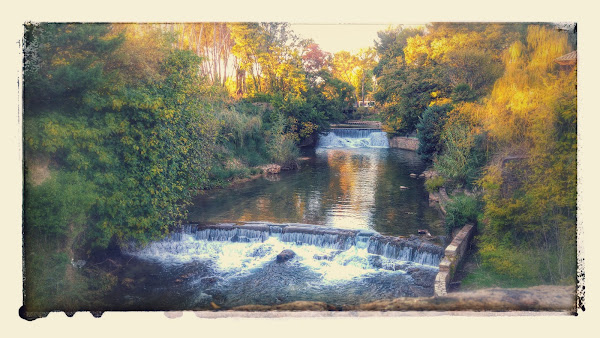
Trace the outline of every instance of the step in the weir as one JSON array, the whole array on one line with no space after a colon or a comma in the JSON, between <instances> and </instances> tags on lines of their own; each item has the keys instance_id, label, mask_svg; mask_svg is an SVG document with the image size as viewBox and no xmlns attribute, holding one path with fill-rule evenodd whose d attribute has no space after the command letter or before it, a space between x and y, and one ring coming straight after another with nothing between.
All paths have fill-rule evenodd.
<instances>
[{"instance_id":1,"label":"step in the weir","mask_svg":"<svg viewBox=\"0 0 600 338\"><path fill-rule=\"evenodd\" d=\"M198 240L219 241L258 241L263 242L273 236L284 242L290 242L303 245L312 245L341 250L346 250L354 246L366 248L369 253L380 255L388 258L413 262L426 265L437 266L444 255L444 248L421 238L417 236L412 236L408 238L382 235L373 230L365 229L344 229L310 224L290 223L279 224L264 222L250 222L241 224L226 223L205 225L195 224L188 224L182 227L181 231L173 233L170 237L174 240L181 240L183 234L192 235Z\"/></svg>"}]
</instances>

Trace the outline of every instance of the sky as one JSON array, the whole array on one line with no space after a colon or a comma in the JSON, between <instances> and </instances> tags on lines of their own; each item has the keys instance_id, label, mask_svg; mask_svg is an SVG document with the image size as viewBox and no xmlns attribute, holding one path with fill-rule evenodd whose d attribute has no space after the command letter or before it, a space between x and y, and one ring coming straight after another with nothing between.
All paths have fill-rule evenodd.
<instances>
[{"instance_id":1,"label":"sky","mask_svg":"<svg viewBox=\"0 0 600 338\"><path fill-rule=\"evenodd\" d=\"M335 53L344 50L354 53L358 52L359 49L374 46L374 42L377 38L377 32L385 29L390 25L382 24L291 24L291 29L299 36L303 38L312 38L323 50L331 53ZM419 24L410 24L414 26Z\"/></svg>"}]
</instances>

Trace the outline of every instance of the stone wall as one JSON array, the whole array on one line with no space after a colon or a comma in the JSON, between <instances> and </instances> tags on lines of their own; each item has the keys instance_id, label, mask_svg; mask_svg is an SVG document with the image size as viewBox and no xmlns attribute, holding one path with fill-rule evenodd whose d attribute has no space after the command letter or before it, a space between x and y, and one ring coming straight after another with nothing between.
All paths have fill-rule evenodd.
<instances>
[{"instance_id":1,"label":"stone wall","mask_svg":"<svg viewBox=\"0 0 600 338\"><path fill-rule=\"evenodd\" d=\"M419 142L417 138L415 137L403 137L398 136L390 138L389 142L390 148L396 148L415 151L417 150L419 146Z\"/></svg>"},{"instance_id":2,"label":"stone wall","mask_svg":"<svg viewBox=\"0 0 600 338\"><path fill-rule=\"evenodd\" d=\"M447 288L455 273L458 266L464 257L475 229L473 225L467 224L459 231L445 250L445 256L440 263L439 267L439 271L436 277L434 285L434 292L435 296L442 296L447 294Z\"/></svg>"}]
</instances>

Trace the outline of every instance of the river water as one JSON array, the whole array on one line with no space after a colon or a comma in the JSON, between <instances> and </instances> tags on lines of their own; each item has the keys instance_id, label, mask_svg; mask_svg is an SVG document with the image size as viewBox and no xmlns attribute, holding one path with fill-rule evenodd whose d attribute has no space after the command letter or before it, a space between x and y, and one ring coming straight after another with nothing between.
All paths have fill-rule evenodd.
<instances>
[{"instance_id":1,"label":"river water","mask_svg":"<svg viewBox=\"0 0 600 338\"><path fill-rule=\"evenodd\" d=\"M414 152L388 148L386 135L380 131L338 130L322 137L317 148L304 151L300 169L257 179L232 188L205 192L196 198L189 210L189 221L200 225L230 223L238 227L233 230L189 230L142 248L133 247L124 251L123 266L117 272L119 283L109 298L109 308L117 310L170 310L227 308L250 304L277 304L300 300L315 300L338 306L404 296L431 296L440 255L398 250L392 252L387 244L377 243L376 237L416 235L418 229L427 229L432 235L442 235L443 227L438 211L429 206L422 178L410 178L411 173L420 174L425 167ZM302 223L324 228L352 230L356 237L342 246L338 235L306 234L280 234L271 229L279 229L281 223ZM270 222L269 230L258 232L244 230L244 222ZM287 262L277 262L276 256L285 249L292 250L296 255Z\"/></svg>"},{"instance_id":2,"label":"river water","mask_svg":"<svg viewBox=\"0 0 600 338\"><path fill-rule=\"evenodd\" d=\"M416 234L418 229L427 229L433 234L443 234L439 212L428 205L428 194L424 188L424 178L410 178L411 173L419 174L425 169L416 152L379 147L335 147L327 148L321 147L304 151L305 160L300 163L300 169L262 178L228 189L207 192L195 199L188 218L192 222L209 223L259 221L307 223L354 229L373 229L383 234L396 235ZM344 138L349 142L360 143L352 138Z\"/></svg>"}]
</instances>

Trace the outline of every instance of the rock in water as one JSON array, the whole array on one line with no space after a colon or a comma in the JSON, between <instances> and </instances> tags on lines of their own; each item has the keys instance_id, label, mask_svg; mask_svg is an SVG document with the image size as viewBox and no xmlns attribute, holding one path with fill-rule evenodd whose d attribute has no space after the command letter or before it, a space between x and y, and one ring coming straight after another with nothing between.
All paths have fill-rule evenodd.
<instances>
[{"instance_id":1,"label":"rock in water","mask_svg":"<svg viewBox=\"0 0 600 338\"><path fill-rule=\"evenodd\" d=\"M368 261L371 266L375 268L382 268L383 264L381 257L377 255L369 255L368 257Z\"/></svg>"},{"instance_id":2,"label":"rock in water","mask_svg":"<svg viewBox=\"0 0 600 338\"><path fill-rule=\"evenodd\" d=\"M271 174L276 174L280 173L281 169L281 166L277 164L269 164L267 165L260 168L262 168L264 173Z\"/></svg>"},{"instance_id":3,"label":"rock in water","mask_svg":"<svg viewBox=\"0 0 600 338\"><path fill-rule=\"evenodd\" d=\"M413 173L412 172L409 176L412 178L416 178L417 176L417 174Z\"/></svg>"},{"instance_id":4,"label":"rock in water","mask_svg":"<svg viewBox=\"0 0 600 338\"><path fill-rule=\"evenodd\" d=\"M277 255L276 260L278 262L285 262L293 258L296 254L292 250L286 249L281 252L281 253Z\"/></svg>"}]
</instances>

